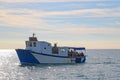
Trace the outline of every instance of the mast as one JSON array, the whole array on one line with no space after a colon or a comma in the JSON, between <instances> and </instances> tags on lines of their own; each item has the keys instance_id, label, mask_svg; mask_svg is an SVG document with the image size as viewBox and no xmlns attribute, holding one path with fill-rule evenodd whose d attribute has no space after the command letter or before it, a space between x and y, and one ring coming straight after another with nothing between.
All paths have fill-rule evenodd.
<instances>
[{"instance_id":1,"label":"mast","mask_svg":"<svg viewBox=\"0 0 120 80\"><path fill-rule=\"evenodd\" d=\"M33 33L33 37L37 34Z\"/></svg>"},{"instance_id":2,"label":"mast","mask_svg":"<svg viewBox=\"0 0 120 80\"><path fill-rule=\"evenodd\" d=\"M35 33L34 32L32 37L29 37L29 41L37 41L37 37L35 37Z\"/></svg>"}]
</instances>

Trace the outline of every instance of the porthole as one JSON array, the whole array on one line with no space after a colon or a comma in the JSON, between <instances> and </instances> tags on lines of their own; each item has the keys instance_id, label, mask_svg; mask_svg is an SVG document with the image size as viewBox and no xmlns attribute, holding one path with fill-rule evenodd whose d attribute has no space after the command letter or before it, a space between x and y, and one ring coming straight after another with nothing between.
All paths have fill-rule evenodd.
<instances>
[{"instance_id":1,"label":"porthole","mask_svg":"<svg viewBox=\"0 0 120 80\"><path fill-rule=\"evenodd\" d=\"M47 47L43 48L46 49L46 48Z\"/></svg>"}]
</instances>

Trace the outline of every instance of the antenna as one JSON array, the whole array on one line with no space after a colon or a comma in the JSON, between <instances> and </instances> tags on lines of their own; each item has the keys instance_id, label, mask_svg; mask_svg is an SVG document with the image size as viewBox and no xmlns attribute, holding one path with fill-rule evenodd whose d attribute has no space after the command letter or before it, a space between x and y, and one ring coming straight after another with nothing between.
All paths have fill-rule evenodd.
<instances>
[{"instance_id":1,"label":"antenna","mask_svg":"<svg viewBox=\"0 0 120 80\"><path fill-rule=\"evenodd\" d=\"M35 33L33 33L33 38L35 35Z\"/></svg>"}]
</instances>

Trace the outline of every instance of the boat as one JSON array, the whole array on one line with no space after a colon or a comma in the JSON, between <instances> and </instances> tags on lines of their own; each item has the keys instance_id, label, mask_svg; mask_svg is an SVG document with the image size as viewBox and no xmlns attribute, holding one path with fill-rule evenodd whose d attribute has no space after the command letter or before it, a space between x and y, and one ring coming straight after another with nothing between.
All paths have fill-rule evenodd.
<instances>
[{"instance_id":1,"label":"boat","mask_svg":"<svg viewBox=\"0 0 120 80\"><path fill-rule=\"evenodd\" d=\"M57 46L57 43L55 43L52 47L51 43L50 43L46 41L38 41L37 38L33 32L33 36L28 38L30 39L26 41L25 40L26 48L24 49L15 49L17 53L19 60L21 64L34 64L49 63L56 63L54 64L59 63L85 63L86 59L85 52L86 54L86 50L85 47L67 47L65 46L61 47Z\"/></svg>"}]
</instances>

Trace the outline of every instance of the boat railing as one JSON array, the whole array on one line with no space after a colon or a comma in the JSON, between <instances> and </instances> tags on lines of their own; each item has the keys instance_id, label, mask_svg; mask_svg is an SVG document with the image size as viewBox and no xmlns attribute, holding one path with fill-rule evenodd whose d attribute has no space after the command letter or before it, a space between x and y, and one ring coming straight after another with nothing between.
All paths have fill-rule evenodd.
<instances>
[{"instance_id":1,"label":"boat railing","mask_svg":"<svg viewBox=\"0 0 120 80\"><path fill-rule=\"evenodd\" d=\"M77 52L72 51L68 52L68 57L76 58L80 58L85 56L83 52Z\"/></svg>"}]
</instances>

